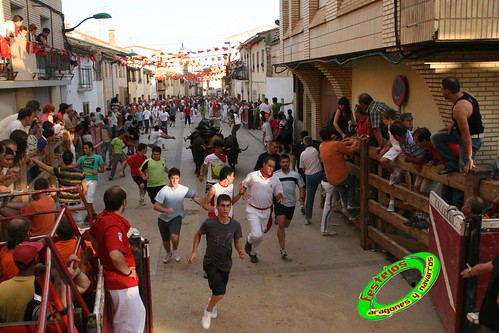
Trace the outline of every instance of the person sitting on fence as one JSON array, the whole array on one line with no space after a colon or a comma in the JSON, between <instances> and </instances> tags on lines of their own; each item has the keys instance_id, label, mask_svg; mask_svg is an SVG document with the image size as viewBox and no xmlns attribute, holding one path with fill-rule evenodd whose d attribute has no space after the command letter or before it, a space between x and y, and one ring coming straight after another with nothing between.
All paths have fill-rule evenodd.
<instances>
[{"instance_id":1,"label":"person sitting on fence","mask_svg":"<svg viewBox=\"0 0 499 333\"><path fill-rule=\"evenodd\" d=\"M378 155L379 163L390 173L389 184L392 185L397 181L403 170L399 168L396 160L401 151L399 143L389 131L389 139L388 141ZM383 123L389 128L394 122L398 120L398 112L389 108L383 115ZM388 211L393 212L395 211L395 198L391 195L388 207ZM409 172L404 172L407 188L411 189L411 178ZM407 131L407 136L413 138L409 128Z\"/></svg>"},{"instance_id":2,"label":"person sitting on fence","mask_svg":"<svg viewBox=\"0 0 499 333\"><path fill-rule=\"evenodd\" d=\"M404 161L407 162L413 163L418 171L421 171L422 165L427 163L431 160L432 156L429 150L418 146L415 142L413 138L408 136L408 130L402 122L396 121L390 127L390 132L399 143L404 156ZM427 195L434 189L437 184L436 182L418 175L415 182L414 187L417 192ZM415 217L404 223L407 225L414 226L418 228L425 229L429 227L428 217L425 217L421 211L416 211ZM416 130L413 136L417 136L424 131Z\"/></svg>"},{"instance_id":3,"label":"person sitting on fence","mask_svg":"<svg viewBox=\"0 0 499 333\"><path fill-rule=\"evenodd\" d=\"M442 157L438 152L433 145L431 141L431 135L430 131L426 128L422 128L415 131L418 133L414 137L415 143L420 147L428 149L433 155L433 159L428 162L428 166L436 165L438 170L442 170L445 166L444 161ZM456 189L442 183L442 198L447 204L455 206L459 208L463 205L464 196L464 192L460 190ZM453 155L457 158L459 155L459 144L448 144L449 148Z\"/></svg>"}]
</instances>

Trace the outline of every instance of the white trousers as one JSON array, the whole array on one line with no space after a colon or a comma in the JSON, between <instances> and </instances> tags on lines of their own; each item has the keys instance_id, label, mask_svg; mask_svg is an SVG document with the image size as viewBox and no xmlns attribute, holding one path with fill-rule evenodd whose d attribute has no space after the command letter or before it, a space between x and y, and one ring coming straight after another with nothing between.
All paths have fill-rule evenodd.
<instances>
[{"instance_id":1,"label":"white trousers","mask_svg":"<svg viewBox=\"0 0 499 333\"><path fill-rule=\"evenodd\" d=\"M321 223L321 232L325 233L329 232L329 219L333 211L333 198L334 186L325 181L321 181L321 185L326 193Z\"/></svg>"},{"instance_id":2,"label":"white trousers","mask_svg":"<svg viewBox=\"0 0 499 333\"><path fill-rule=\"evenodd\" d=\"M259 245L263 240L263 236L266 232L269 218L271 213L271 209L261 210L255 208L248 205L246 207L247 220L249 224L250 228L250 232L247 238L248 242L252 244L252 249L251 254L255 256L258 252Z\"/></svg>"},{"instance_id":3,"label":"white trousers","mask_svg":"<svg viewBox=\"0 0 499 333\"><path fill-rule=\"evenodd\" d=\"M143 333L145 326L146 312L140 296L138 286L119 290L110 290L109 292L112 299L114 311L113 326L114 332L125 333Z\"/></svg>"}]
</instances>

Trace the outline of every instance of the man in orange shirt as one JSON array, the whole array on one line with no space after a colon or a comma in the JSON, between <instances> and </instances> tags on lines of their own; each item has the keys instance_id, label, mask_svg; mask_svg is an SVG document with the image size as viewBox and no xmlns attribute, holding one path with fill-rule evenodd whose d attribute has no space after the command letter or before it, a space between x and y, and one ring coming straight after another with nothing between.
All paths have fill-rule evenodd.
<instances>
[{"instance_id":1,"label":"man in orange shirt","mask_svg":"<svg viewBox=\"0 0 499 333\"><path fill-rule=\"evenodd\" d=\"M55 212L43 214L31 215L32 213L47 211L54 211L55 207L55 203L50 193L42 193L33 195L33 200L23 208L21 210L21 214L28 216L31 222L30 229L31 236L47 235L51 232L54 226L55 218ZM49 188L49 183L47 179L43 178L38 178L34 184L34 190L43 190Z\"/></svg>"},{"instance_id":2,"label":"man in orange shirt","mask_svg":"<svg viewBox=\"0 0 499 333\"><path fill-rule=\"evenodd\" d=\"M7 245L2 248L0 252L0 282L2 282L12 278L18 275L19 271L17 267L14 262L13 255L14 248L19 244L24 241L29 239L29 220L23 217L15 218L8 222L7 227Z\"/></svg>"},{"instance_id":3,"label":"man in orange shirt","mask_svg":"<svg viewBox=\"0 0 499 333\"><path fill-rule=\"evenodd\" d=\"M345 155L353 155L359 146L359 140L352 138L348 138L341 141L333 141L331 129L323 128L319 134L322 140L323 140L319 148L321 157L323 163L328 184L334 187L334 191L337 191L344 205L346 205L348 210L354 210L359 208L356 199L355 177L350 174L350 171L345 161ZM331 201L333 197L332 193L332 189L328 192L326 188L326 201L323 213L326 217L323 221L321 227L321 232L328 233L327 218L329 211L326 211L326 207L331 208Z\"/></svg>"}]
</instances>

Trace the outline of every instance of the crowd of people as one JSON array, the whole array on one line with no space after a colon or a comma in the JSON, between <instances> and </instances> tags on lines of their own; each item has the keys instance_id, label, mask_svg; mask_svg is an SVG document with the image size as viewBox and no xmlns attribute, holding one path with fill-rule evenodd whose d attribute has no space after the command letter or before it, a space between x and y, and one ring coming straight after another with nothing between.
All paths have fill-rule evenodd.
<instances>
[{"instance_id":1,"label":"crowd of people","mask_svg":"<svg viewBox=\"0 0 499 333\"><path fill-rule=\"evenodd\" d=\"M37 175L43 170L56 176L61 187L79 186L88 203L90 216L97 216L90 230L92 242L68 266L75 279L81 279L81 292L87 290L92 275L91 258L98 255L104 266L104 276L115 310L114 324L117 331L128 327L137 332L143 330L145 318L144 306L138 293L138 279L128 237L131 225L122 215L127 205L127 194L121 187L111 186L104 195L105 210L97 215L93 206L99 173L110 171L109 180L113 179L120 162L119 175L124 178L127 165L139 191L140 204L145 205L145 193L149 196L153 209L159 213L157 223L165 253L162 263L181 262L181 256L178 250L183 219L185 214L184 199L191 199L207 211L207 218L195 233L192 251L187 260L191 264L197 257L197 251L202 235L206 235L207 247L202 266L212 292L200 321L206 330L218 315L217 305L225 294L232 263L231 256L233 245L241 260L248 256L251 263L259 263L260 245L275 222L277 226L276 236L282 260L288 259L285 231L293 219L298 203L306 225L312 225L316 192L321 184L324 202L320 227L321 236L332 236L330 217L333 209L340 209L352 217L358 215L357 184L345 161L359 149L361 140L368 140L376 147L380 164L386 170L389 183L393 185L404 175L405 185L427 195L438 184L419 175L413 182L411 174L402 171L396 163L401 159L418 167L426 163L441 164L439 174L446 174L460 170L466 173L473 168L475 155L481 144L484 132L478 102L470 95L460 91L459 80L447 77L442 82L442 95L453 102L452 113L453 125L432 135L427 128L414 128L412 113L400 114L366 93L361 94L353 111L347 97L339 98L338 107L327 126L320 130L320 141L315 140L305 131L301 131L299 140L294 144L282 133L289 129L293 138L293 117L290 111L286 117L281 110L286 103L278 103L277 98L253 104L229 99L177 98L137 102L127 106L121 105L118 94L111 101L110 110L104 114L100 108L88 115L77 115L72 106L62 103L57 114L53 105L42 106L36 101L30 101L16 114L0 121L0 163L3 168L0 178L0 191L6 193L15 189L14 184L22 164L30 165L29 178L35 179L34 190L48 189L49 183ZM180 123L187 127L199 117L232 124L232 135L236 136L243 119L253 119L248 128L262 128L265 151L258 158L254 168L237 187L234 183L235 171L229 167L221 144L213 143L214 152L206 157L199 175L199 182L206 182L204 198L180 183L181 173L176 167L169 168L161 155L167 140L176 138L168 134L168 128ZM11 219L1 236L9 243L0 252L0 282L21 276L34 276L32 266L41 247L36 243L24 260L15 260L18 247L31 236L47 234L54 226L54 214L35 214L41 211L48 211L61 204L73 208L84 208L78 191L62 190L56 203L49 194L36 195L30 203L2 201L0 212L3 216L15 215L15 209L30 217L21 220ZM244 237L239 221L234 220L233 207L241 198L245 201L245 216L251 231ZM60 166L48 165L42 161L53 141L61 141L58 150L63 160ZM463 193L453 188L443 188L443 196L448 203L460 207L464 205ZM421 228L428 228L428 217L418 211L406 224ZM71 211L75 222L83 228L90 218L83 209ZM57 232L62 242L74 240L66 222ZM101 130L102 142L93 142L91 131ZM391 197L387 208L389 212L397 209L396 198ZM94 153L94 144L101 144L100 154ZM20 314L15 317L0 317L2 321L18 319ZM140 142L141 135L147 135L147 143ZM61 245L61 250L68 250L68 245ZM152 149L151 157L147 157L148 148Z\"/></svg>"}]
</instances>

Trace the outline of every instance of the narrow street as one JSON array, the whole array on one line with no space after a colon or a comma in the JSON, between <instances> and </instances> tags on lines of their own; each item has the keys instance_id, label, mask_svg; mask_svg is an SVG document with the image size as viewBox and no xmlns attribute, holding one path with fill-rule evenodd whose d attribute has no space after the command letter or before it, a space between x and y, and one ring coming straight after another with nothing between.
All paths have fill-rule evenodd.
<instances>
[{"instance_id":1,"label":"narrow street","mask_svg":"<svg viewBox=\"0 0 499 333\"><path fill-rule=\"evenodd\" d=\"M280 258L275 226L270 230L260 248L259 264L251 264L248 258L241 262L233 252L233 264L226 295L218 307L219 317L212 321L210 331L218 332L443 332L443 328L428 295L407 310L383 321L371 322L361 318L357 311L357 299L372 277L389 263L382 252L363 251L359 245L359 236L355 226L335 212L333 223L337 225L332 229L339 234L333 237L322 237L319 230L322 211L317 198L311 225L305 227L303 217L298 210L286 234L288 261ZM125 216L150 243L155 332L203 332L200 322L210 291L207 280L203 279L202 262L204 251L204 237L199 249L197 262L191 265L186 264L192 247L193 236L200 222L206 218L206 212L190 200L185 200L187 214L183 222L179 251L182 257L180 264L173 261L165 265L161 261L164 253L157 225L157 214L148 200L146 206L139 206L138 190L127 169L127 178L116 177L112 182L108 181L108 171L101 175L96 198L100 198L109 185L121 185L127 191L128 203ZM168 140L167 151L163 153L169 167L177 167L182 171L181 184L194 188L199 195L204 196L204 187L194 174L194 165L190 150L184 149L189 145L182 140L192 131L177 120L177 126L168 128L168 133L177 137L176 141ZM241 149L249 145L248 150L241 153L236 170L236 185L252 170L257 157L264 150L259 140L260 131L251 132L243 128L237 132ZM377 300L381 303L393 302L408 293L412 288L398 275L380 293ZM250 229L245 221L245 203L241 201L235 205L235 218L242 223L244 237ZM101 198L95 205L98 213L104 208ZM224 124L221 131L225 135L231 134L228 125ZM148 136L142 135L141 141L145 142Z\"/></svg>"}]
</instances>

